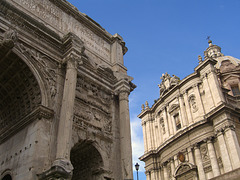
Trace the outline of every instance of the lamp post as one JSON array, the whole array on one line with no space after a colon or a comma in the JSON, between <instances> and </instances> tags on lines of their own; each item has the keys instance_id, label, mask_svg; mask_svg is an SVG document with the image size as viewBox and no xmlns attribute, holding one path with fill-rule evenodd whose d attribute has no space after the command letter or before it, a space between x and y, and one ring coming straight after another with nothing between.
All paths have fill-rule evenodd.
<instances>
[{"instance_id":1,"label":"lamp post","mask_svg":"<svg viewBox=\"0 0 240 180\"><path fill-rule=\"evenodd\" d=\"M135 165L135 168L137 172L137 180L139 180L138 175L139 166L140 166L137 162Z\"/></svg>"}]
</instances>

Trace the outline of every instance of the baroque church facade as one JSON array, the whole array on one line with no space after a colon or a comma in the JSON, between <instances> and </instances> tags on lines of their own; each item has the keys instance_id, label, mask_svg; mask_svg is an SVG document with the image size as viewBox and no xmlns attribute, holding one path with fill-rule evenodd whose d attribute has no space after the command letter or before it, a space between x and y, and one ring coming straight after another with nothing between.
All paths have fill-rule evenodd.
<instances>
[{"instance_id":1,"label":"baroque church facade","mask_svg":"<svg viewBox=\"0 0 240 180\"><path fill-rule=\"evenodd\" d=\"M114 180L133 179L132 170L132 157L129 114L128 95L136 86L131 82L133 78L127 75L127 69L124 65L123 56L128 51L122 38L119 34L112 35L88 16L80 12L73 6L65 0L0 0L0 7L0 180L50 180L58 179L65 180L69 179L78 180Z\"/></svg>"},{"instance_id":2,"label":"baroque church facade","mask_svg":"<svg viewBox=\"0 0 240 180\"><path fill-rule=\"evenodd\" d=\"M142 110L138 117L142 120L142 125L144 141L144 153L140 158L145 164L147 180L204 180L208 179L217 180L229 179L234 180L240 179L240 90L240 60L230 56L223 55L219 46L213 45L211 40L209 40L209 46L204 52L204 59L199 55L199 64L195 68L193 73L181 80L175 75L171 76L167 73L163 74L161 84L159 84L160 92L160 96L150 108L147 102L142 106Z\"/></svg>"}]
</instances>

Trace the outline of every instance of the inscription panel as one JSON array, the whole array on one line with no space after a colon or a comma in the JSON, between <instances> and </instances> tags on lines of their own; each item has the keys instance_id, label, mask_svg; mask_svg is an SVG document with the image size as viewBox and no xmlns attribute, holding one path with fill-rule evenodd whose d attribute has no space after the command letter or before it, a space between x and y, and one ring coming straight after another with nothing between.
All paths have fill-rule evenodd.
<instances>
[{"instance_id":1,"label":"inscription panel","mask_svg":"<svg viewBox=\"0 0 240 180\"><path fill-rule=\"evenodd\" d=\"M100 56L106 60L110 62L110 44L108 43L100 37L87 28L74 18L68 14L64 12L49 1L47 0L11 0L13 1L24 8L24 9L30 13L35 15L35 17L48 24L47 25L47 26L51 26L54 30L58 32L60 31L61 34L66 34L70 32L72 32L81 38L81 39L84 43L86 48L96 53Z\"/></svg>"}]
</instances>

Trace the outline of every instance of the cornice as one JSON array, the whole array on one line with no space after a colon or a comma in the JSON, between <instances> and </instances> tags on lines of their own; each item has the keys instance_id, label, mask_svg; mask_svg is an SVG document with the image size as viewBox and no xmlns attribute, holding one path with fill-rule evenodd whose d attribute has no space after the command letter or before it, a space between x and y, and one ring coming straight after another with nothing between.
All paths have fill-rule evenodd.
<instances>
[{"instance_id":1,"label":"cornice","mask_svg":"<svg viewBox=\"0 0 240 180\"><path fill-rule=\"evenodd\" d=\"M50 0L50 2L51 2L58 7L63 11L68 14L69 14L77 20L81 22L90 29L98 35L100 36L107 41L112 43L114 40L113 36L102 27L95 21L91 18L85 14L80 12L77 8L70 3L65 0Z\"/></svg>"}]
</instances>

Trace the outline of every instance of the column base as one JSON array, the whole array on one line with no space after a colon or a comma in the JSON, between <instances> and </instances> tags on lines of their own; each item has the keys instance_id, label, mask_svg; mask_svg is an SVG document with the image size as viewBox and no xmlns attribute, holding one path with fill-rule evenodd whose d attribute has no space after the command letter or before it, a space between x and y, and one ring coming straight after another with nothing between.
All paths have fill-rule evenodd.
<instances>
[{"instance_id":1,"label":"column base","mask_svg":"<svg viewBox=\"0 0 240 180\"><path fill-rule=\"evenodd\" d=\"M40 174L38 174L39 180L58 180L60 178L64 180L70 180L72 177L72 173L73 167L70 161L63 159L58 159L60 160L55 160L51 168L48 170Z\"/></svg>"}]
</instances>

